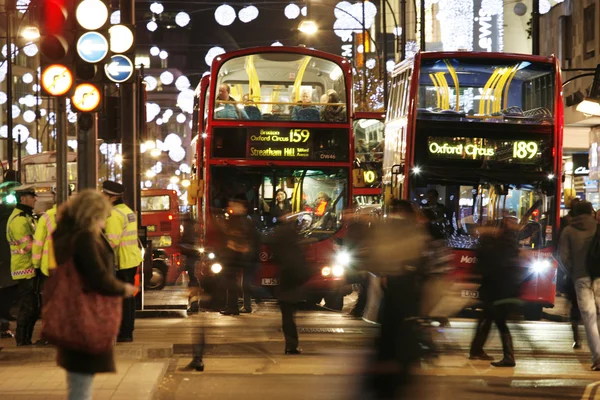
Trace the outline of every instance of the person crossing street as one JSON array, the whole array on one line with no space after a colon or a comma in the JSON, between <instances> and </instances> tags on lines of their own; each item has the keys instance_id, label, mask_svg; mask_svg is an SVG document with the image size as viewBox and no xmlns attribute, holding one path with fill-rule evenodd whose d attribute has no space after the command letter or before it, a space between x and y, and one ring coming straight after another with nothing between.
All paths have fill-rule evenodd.
<instances>
[{"instance_id":1,"label":"person crossing street","mask_svg":"<svg viewBox=\"0 0 600 400\"><path fill-rule=\"evenodd\" d=\"M111 213L107 220L105 231L107 237L115 253L117 271L116 275L123 282L134 284L138 266L142 263L142 255L138 239L138 228L137 217L134 211L123 203L124 186L113 181L103 181L102 191L112 204L113 208ZM117 340L119 342L132 342L135 318L135 298L128 298L123 301L123 309L121 326Z\"/></svg>"},{"instance_id":2,"label":"person crossing street","mask_svg":"<svg viewBox=\"0 0 600 400\"><path fill-rule=\"evenodd\" d=\"M40 308L36 284L37 270L33 263L32 256L33 239L35 228L33 216L33 208L36 202L36 194L32 185L17 187L15 193L18 199L18 203L8 219L6 234L11 249L11 278L18 281L19 307L15 339L18 346L31 345L34 326L40 312Z\"/></svg>"}]
</instances>

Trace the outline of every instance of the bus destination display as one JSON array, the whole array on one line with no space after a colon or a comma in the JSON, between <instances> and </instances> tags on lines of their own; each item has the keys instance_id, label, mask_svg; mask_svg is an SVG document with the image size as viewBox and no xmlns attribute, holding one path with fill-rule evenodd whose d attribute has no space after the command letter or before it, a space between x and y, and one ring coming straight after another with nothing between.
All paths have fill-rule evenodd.
<instances>
[{"instance_id":1,"label":"bus destination display","mask_svg":"<svg viewBox=\"0 0 600 400\"><path fill-rule=\"evenodd\" d=\"M520 164L527 163L536 163L541 158L544 142L540 140L514 140L483 138L459 137L432 137L428 137L427 150L430 159L445 159L484 160L502 162L511 162Z\"/></svg>"},{"instance_id":2,"label":"bus destination display","mask_svg":"<svg viewBox=\"0 0 600 400\"><path fill-rule=\"evenodd\" d=\"M212 158L226 158L264 160L317 161L349 161L349 131L345 129L317 128L246 127L214 127L212 134Z\"/></svg>"},{"instance_id":3,"label":"bus destination display","mask_svg":"<svg viewBox=\"0 0 600 400\"><path fill-rule=\"evenodd\" d=\"M256 130L252 129L249 133L249 141L250 147L248 153L248 158L293 158L291 159L303 158L310 159L312 147L311 133L309 129L299 129L297 128L283 129L260 128Z\"/></svg>"}]
</instances>

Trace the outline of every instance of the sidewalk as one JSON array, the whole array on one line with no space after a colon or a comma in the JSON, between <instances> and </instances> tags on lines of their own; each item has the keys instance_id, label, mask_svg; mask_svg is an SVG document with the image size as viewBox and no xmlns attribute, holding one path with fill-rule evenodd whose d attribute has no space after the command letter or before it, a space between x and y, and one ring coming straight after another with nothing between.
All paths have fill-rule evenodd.
<instances>
[{"instance_id":1,"label":"sidewalk","mask_svg":"<svg viewBox=\"0 0 600 400\"><path fill-rule=\"evenodd\" d=\"M66 396L66 374L64 370L56 366L56 362L40 362L36 363L29 363L25 366L21 364L6 365L0 364L0 391L3 400L64 400ZM151 399L168 365L167 361L152 362L118 361L116 374L98 374L94 380L94 400L142 400Z\"/></svg>"}]
</instances>

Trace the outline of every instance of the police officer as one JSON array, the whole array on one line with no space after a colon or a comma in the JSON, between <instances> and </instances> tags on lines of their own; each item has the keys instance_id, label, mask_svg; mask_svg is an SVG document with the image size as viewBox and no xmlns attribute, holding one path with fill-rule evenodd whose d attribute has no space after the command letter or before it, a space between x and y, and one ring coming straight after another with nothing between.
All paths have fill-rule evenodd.
<instances>
[{"instance_id":1,"label":"police officer","mask_svg":"<svg viewBox=\"0 0 600 400\"><path fill-rule=\"evenodd\" d=\"M56 267L56 261L53 252L52 235L56 228L56 216L57 212L56 197L56 187L54 186L52 190L54 204L52 208L48 209L39 219L37 223L34 238L34 243L32 249L32 256L33 264L36 269L40 269L42 280L40 287L42 286L43 282L49 275L49 271ZM69 197L71 194L71 190L69 187Z\"/></svg>"},{"instance_id":2,"label":"police officer","mask_svg":"<svg viewBox=\"0 0 600 400\"><path fill-rule=\"evenodd\" d=\"M31 345L33 329L39 314L39 305L35 282L37 271L33 264L32 257L32 250L35 227L33 216L33 208L36 202L36 194L32 184L15 188L18 203L8 219L6 233L11 252L11 278L18 281L20 304L17 319L16 340L17 346Z\"/></svg>"},{"instance_id":3,"label":"police officer","mask_svg":"<svg viewBox=\"0 0 600 400\"><path fill-rule=\"evenodd\" d=\"M113 209L107 221L105 231L108 239L115 252L117 272L118 279L134 285L137 268L142 263L142 256L138 240L138 227L136 214L126 205L123 202L122 196L124 192L124 186L114 181L104 181L102 188L102 192L109 200L113 205ZM123 301L123 307L122 320L117 342L132 342L135 316L135 298L130 298Z\"/></svg>"}]
</instances>

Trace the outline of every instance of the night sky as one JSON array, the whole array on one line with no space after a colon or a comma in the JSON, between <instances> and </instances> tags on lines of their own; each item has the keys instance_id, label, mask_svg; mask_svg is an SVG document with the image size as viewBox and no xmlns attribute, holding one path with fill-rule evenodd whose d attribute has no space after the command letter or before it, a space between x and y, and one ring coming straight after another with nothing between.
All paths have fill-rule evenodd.
<instances>
[{"instance_id":1,"label":"night sky","mask_svg":"<svg viewBox=\"0 0 600 400\"><path fill-rule=\"evenodd\" d=\"M291 20L285 17L284 8L291 2L287 0L260 0L251 2L235 0L226 2L238 11L246 5L252 4L259 9L259 17L248 23L243 23L238 18L229 26L221 26L215 21L214 14L216 8L224 2L195 0L184 1L161 1L165 10L158 18L159 29L151 35L146 29L146 24L152 17L149 8L151 1L136 3L138 46L149 46L156 45L169 52L169 68L178 68L188 74L199 74L209 69L203 58L212 46L221 46L227 51L243 48L259 46L269 46L277 40L285 45L296 45L301 43L320 50L341 54L341 41L333 32L332 28L335 18L333 12L337 0L311 0L309 16L319 24L320 30L315 37L308 38L296 29L304 17ZM186 11L191 16L191 23L185 28L176 28L172 22L174 15L180 11ZM301 1L295 1L301 7L306 4Z\"/></svg>"}]
</instances>

